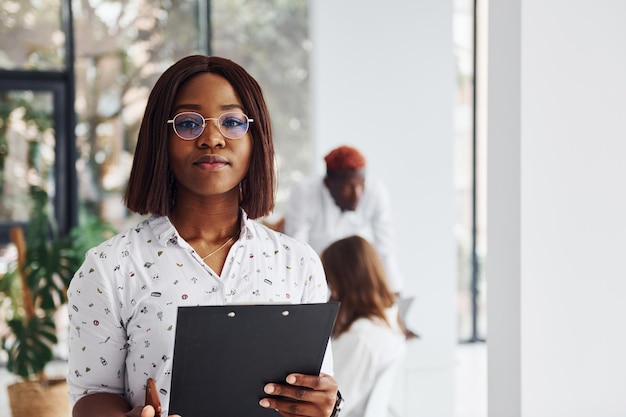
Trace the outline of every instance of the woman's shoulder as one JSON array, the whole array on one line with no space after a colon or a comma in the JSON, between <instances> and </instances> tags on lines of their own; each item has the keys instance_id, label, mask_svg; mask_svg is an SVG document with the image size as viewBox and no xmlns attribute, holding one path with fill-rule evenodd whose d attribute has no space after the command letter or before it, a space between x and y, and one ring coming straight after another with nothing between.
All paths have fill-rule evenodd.
<instances>
[{"instance_id":1,"label":"woman's shoulder","mask_svg":"<svg viewBox=\"0 0 626 417\"><path fill-rule=\"evenodd\" d=\"M358 350L364 352L369 352L387 355L394 355L398 352L402 352L406 344L406 340L402 332L396 329L392 329L381 320L375 320L362 318L355 321L352 325L349 330L343 333L333 341L333 349L353 351Z\"/></svg>"},{"instance_id":2,"label":"woman's shoulder","mask_svg":"<svg viewBox=\"0 0 626 417\"><path fill-rule=\"evenodd\" d=\"M398 326L394 326L395 319L391 317L388 317L391 323L391 327L385 321L378 317L369 318L367 317L361 317L353 322L349 330L343 334L349 334L355 338L360 338L374 342L376 340L383 341L390 336L401 335L402 333Z\"/></svg>"},{"instance_id":3,"label":"woman's shoulder","mask_svg":"<svg viewBox=\"0 0 626 417\"><path fill-rule=\"evenodd\" d=\"M150 223L159 218L148 218L138 222L138 223L121 231L109 238L103 241L89 251L100 252L127 245L138 238L141 239L141 237L147 233L152 233L151 230Z\"/></svg>"}]
</instances>

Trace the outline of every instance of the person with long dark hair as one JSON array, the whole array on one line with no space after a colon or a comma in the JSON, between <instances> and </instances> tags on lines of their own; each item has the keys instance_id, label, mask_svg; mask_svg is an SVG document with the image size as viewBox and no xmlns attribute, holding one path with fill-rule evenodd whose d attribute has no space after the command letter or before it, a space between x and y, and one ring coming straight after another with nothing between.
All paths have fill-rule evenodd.
<instances>
[{"instance_id":1,"label":"person with long dark hair","mask_svg":"<svg viewBox=\"0 0 626 417\"><path fill-rule=\"evenodd\" d=\"M163 73L150 94L141 126L124 202L131 211L147 216L146 220L89 251L83 264L72 279L68 292L70 310L69 365L68 379L74 417L155 416L153 406L144 406L147 377L154 378L163 406L162 416L168 415L173 349L178 306L215 305L246 303L316 303L328 301L328 288L319 257L308 245L271 230L254 220L266 215L273 209L276 178L270 117L260 86L242 67L228 59L195 55L181 59ZM259 407L275 409L285 417L336 415L338 388L332 375L332 362L325 360L320 375L289 374L286 381L271 381L263 387L267 396L261 399Z\"/></svg>"}]
</instances>

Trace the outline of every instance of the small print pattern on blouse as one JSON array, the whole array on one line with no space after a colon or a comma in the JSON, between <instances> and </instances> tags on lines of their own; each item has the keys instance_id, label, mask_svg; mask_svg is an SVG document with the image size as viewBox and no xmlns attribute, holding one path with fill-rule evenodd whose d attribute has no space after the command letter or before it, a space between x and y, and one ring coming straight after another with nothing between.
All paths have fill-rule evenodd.
<instances>
[{"instance_id":1,"label":"small print pattern on blouse","mask_svg":"<svg viewBox=\"0 0 626 417\"><path fill-rule=\"evenodd\" d=\"M90 392L122 393L133 407L144 404L146 379L155 378L164 409L162 415L167 415L176 319L178 306L217 305L244 303L314 303L327 301L327 285L319 257L308 245L271 230L247 218L244 212L241 235L229 251L221 276L212 271L180 236L167 217L152 217L88 251L84 262L73 278L68 290L70 331L69 340L69 384L72 403Z\"/></svg>"}]
</instances>

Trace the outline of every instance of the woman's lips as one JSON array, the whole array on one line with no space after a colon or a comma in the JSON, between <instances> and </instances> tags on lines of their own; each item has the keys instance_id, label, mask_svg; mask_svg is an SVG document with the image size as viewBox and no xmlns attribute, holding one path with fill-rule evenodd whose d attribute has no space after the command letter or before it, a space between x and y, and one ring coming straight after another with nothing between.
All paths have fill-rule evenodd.
<instances>
[{"instance_id":1,"label":"woman's lips","mask_svg":"<svg viewBox=\"0 0 626 417\"><path fill-rule=\"evenodd\" d=\"M219 156L213 155L208 155L200 158L194 162L194 165L199 166L206 169L216 170L228 165L228 161L224 158Z\"/></svg>"}]
</instances>

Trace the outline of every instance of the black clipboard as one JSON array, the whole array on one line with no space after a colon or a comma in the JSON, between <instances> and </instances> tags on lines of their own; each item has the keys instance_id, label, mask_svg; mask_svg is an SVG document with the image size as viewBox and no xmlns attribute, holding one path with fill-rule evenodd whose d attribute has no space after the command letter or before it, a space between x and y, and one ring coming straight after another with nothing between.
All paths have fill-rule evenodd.
<instances>
[{"instance_id":1,"label":"black clipboard","mask_svg":"<svg viewBox=\"0 0 626 417\"><path fill-rule=\"evenodd\" d=\"M262 391L267 382L284 382L287 375L294 372L315 375L319 374L339 306L338 302L311 304L276 304L178 307L169 409L168 414L179 414L185 417L278 417L274 409L265 409L259 405L260 398L269 396Z\"/></svg>"}]
</instances>

